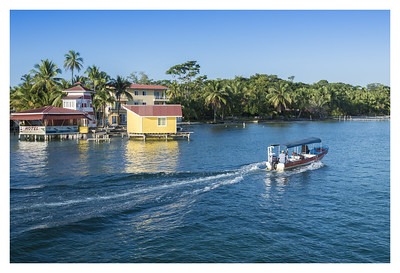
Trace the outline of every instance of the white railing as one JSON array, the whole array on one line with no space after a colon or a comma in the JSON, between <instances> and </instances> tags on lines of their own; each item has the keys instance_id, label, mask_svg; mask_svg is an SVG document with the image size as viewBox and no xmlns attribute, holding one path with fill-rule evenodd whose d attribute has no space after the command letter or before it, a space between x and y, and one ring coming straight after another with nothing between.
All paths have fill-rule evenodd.
<instances>
[{"instance_id":1,"label":"white railing","mask_svg":"<svg viewBox=\"0 0 400 273\"><path fill-rule=\"evenodd\" d=\"M78 131L78 126L74 125L70 126L20 126L19 131L20 134L27 135L36 135L55 134L60 134L77 133Z\"/></svg>"}]
</instances>

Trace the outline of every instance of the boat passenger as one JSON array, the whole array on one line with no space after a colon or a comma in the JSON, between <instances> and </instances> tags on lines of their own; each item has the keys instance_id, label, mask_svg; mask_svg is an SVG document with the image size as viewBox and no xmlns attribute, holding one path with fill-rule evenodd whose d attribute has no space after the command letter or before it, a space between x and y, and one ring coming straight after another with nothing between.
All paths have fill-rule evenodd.
<instances>
[{"instance_id":1,"label":"boat passenger","mask_svg":"<svg viewBox=\"0 0 400 273\"><path fill-rule=\"evenodd\" d=\"M302 153L308 154L310 151L308 147L308 145L302 145Z\"/></svg>"},{"instance_id":2,"label":"boat passenger","mask_svg":"<svg viewBox=\"0 0 400 273\"><path fill-rule=\"evenodd\" d=\"M279 156L279 163L286 163L286 155L283 149L281 153Z\"/></svg>"}]
</instances>

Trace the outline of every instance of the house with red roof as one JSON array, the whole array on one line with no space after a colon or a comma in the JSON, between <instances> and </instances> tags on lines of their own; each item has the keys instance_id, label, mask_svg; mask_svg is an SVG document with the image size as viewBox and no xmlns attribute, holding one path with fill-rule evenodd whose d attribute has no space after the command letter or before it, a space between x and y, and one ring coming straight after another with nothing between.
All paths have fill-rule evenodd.
<instances>
[{"instance_id":1,"label":"house with red roof","mask_svg":"<svg viewBox=\"0 0 400 273\"><path fill-rule=\"evenodd\" d=\"M21 111L22 112L11 113L11 119L19 123L19 137L29 139L41 139L46 140L52 137L57 136L65 138L71 137L74 138L86 132L81 132L81 126L86 129L89 118L87 113L76 110L52 106L46 106L40 108Z\"/></svg>"},{"instance_id":2,"label":"house with red roof","mask_svg":"<svg viewBox=\"0 0 400 273\"><path fill-rule=\"evenodd\" d=\"M182 109L181 105L171 104L167 105L124 105L123 107L127 112L127 132L129 137L143 137L144 140L147 137L152 137L165 138L179 136L185 136L189 138L190 133L183 134L177 131L177 119L182 117Z\"/></svg>"},{"instance_id":3,"label":"house with red roof","mask_svg":"<svg viewBox=\"0 0 400 273\"><path fill-rule=\"evenodd\" d=\"M63 104L63 108L81 111L87 114L89 118L88 127L95 127L97 125L92 102L92 96L94 93L94 91L84 87L81 83L78 82L72 87L63 91L63 92L67 94L66 96L62 98Z\"/></svg>"}]
</instances>

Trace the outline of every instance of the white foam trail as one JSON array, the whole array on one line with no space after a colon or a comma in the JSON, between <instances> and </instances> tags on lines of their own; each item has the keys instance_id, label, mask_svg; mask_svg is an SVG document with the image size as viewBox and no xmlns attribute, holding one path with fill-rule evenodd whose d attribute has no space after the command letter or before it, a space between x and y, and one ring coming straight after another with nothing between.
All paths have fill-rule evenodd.
<instances>
[{"instance_id":1,"label":"white foam trail","mask_svg":"<svg viewBox=\"0 0 400 273\"><path fill-rule=\"evenodd\" d=\"M57 202L35 204L28 207L22 207L12 208L11 211L16 211L26 209L32 209L46 207L57 207L73 205L90 202L104 200L117 199L123 197L127 197L133 195L149 193L154 191L165 190L176 188L193 184L201 184L211 182L217 180L219 181L211 185L208 185L204 188L200 190L195 190L194 193L197 192L207 191L215 189L223 185L235 184L243 180L243 176L255 171L260 170L265 163L260 162L242 166L239 170L220 174L197 178L174 182L175 183L167 183L151 187L147 187L126 192L102 196L88 197L80 199L75 199Z\"/></svg>"}]
</instances>

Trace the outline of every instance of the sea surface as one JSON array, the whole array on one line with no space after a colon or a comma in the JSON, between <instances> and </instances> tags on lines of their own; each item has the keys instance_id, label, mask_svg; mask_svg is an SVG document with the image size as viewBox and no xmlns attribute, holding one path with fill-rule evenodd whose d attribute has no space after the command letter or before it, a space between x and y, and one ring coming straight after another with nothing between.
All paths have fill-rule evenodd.
<instances>
[{"instance_id":1,"label":"sea surface","mask_svg":"<svg viewBox=\"0 0 400 273\"><path fill-rule=\"evenodd\" d=\"M18 141L17 136L10 135L10 262L15 263L280 263L390 263L390 121L346 122L329 121L325 122L292 122L247 124L191 125L183 128L193 132L190 141L147 141L112 138L110 143L100 143L72 140L41 142ZM329 148L329 152L321 162L282 173L265 171L266 153L268 144L295 140L312 136L320 137Z\"/></svg>"}]
</instances>

